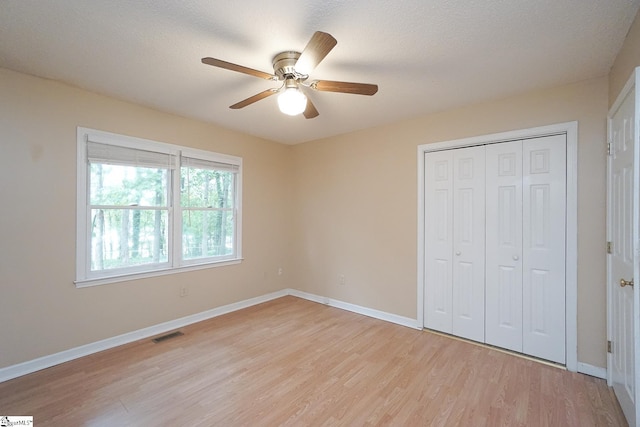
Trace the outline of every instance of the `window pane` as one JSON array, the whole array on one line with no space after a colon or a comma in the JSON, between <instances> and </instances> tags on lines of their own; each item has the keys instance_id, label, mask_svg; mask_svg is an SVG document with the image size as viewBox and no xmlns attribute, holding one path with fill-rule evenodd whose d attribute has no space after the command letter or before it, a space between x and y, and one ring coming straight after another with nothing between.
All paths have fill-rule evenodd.
<instances>
[{"instance_id":1,"label":"window pane","mask_svg":"<svg viewBox=\"0 0 640 427\"><path fill-rule=\"evenodd\" d=\"M183 258L186 260L209 257L232 255L234 252L234 225L233 210L187 210L183 212Z\"/></svg>"},{"instance_id":2,"label":"window pane","mask_svg":"<svg viewBox=\"0 0 640 427\"><path fill-rule=\"evenodd\" d=\"M233 172L185 167L181 168L181 203L183 207L233 208L235 174Z\"/></svg>"},{"instance_id":3,"label":"window pane","mask_svg":"<svg viewBox=\"0 0 640 427\"><path fill-rule=\"evenodd\" d=\"M97 271L141 265L163 263L168 261L168 210L132 209L91 209L91 239L90 243L91 261L91 271Z\"/></svg>"},{"instance_id":4,"label":"window pane","mask_svg":"<svg viewBox=\"0 0 640 427\"><path fill-rule=\"evenodd\" d=\"M168 170L142 167L111 165L92 163L90 167L90 204L95 205L146 206L166 206L168 174Z\"/></svg>"}]
</instances>

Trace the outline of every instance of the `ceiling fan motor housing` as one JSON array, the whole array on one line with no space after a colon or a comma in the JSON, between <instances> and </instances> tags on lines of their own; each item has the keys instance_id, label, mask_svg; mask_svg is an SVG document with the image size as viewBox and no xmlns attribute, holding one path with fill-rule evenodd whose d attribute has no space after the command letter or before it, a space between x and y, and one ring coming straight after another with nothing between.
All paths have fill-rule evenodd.
<instances>
[{"instance_id":1,"label":"ceiling fan motor housing","mask_svg":"<svg viewBox=\"0 0 640 427\"><path fill-rule=\"evenodd\" d=\"M285 80L292 79L302 81L306 80L309 76L298 73L295 69L295 66L301 54L300 52L292 51L286 51L278 54L274 57L272 62L274 70L274 74L281 80Z\"/></svg>"}]
</instances>

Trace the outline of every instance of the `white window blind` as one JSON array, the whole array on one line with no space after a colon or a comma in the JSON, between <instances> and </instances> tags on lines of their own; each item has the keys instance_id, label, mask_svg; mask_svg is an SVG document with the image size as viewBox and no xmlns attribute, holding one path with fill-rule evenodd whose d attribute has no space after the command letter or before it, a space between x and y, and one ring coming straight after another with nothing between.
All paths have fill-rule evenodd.
<instances>
[{"instance_id":1,"label":"white window blind","mask_svg":"<svg viewBox=\"0 0 640 427\"><path fill-rule=\"evenodd\" d=\"M201 169L216 170L225 171L230 172L237 173L239 169L239 165L208 160L183 156L181 159L182 167Z\"/></svg>"},{"instance_id":2,"label":"white window blind","mask_svg":"<svg viewBox=\"0 0 640 427\"><path fill-rule=\"evenodd\" d=\"M171 154L131 148L115 145L106 144L89 141L87 143L87 158L90 163L97 163L141 167L176 169L177 157Z\"/></svg>"}]
</instances>

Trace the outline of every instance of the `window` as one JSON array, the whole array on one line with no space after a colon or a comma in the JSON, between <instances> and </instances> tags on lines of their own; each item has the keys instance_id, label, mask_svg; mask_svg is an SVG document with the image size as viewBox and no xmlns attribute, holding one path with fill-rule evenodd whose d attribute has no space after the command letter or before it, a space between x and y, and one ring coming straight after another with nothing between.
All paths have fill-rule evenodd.
<instances>
[{"instance_id":1,"label":"window","mask_svg":"<svg viewBox=\"0 0 640 427\"><path fill-rule=\"evenodd\" d=\"M241 258L240 230L241 218L241 158L82 128L78 128L78 179L77 286L85 286L166 273L177 270L194 269L239 262Z\"/></svg>"}]
</instances>

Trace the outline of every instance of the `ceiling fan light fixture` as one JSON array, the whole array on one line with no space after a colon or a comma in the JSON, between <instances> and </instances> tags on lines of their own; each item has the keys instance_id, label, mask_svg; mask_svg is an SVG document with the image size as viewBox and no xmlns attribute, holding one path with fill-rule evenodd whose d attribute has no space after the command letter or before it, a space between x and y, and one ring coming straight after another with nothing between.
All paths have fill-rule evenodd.
<instances>
[{"instance_id":1,"label":"ceiling fan light fixture","mask_svg":"<svg viewBox=\"0 0 640 427\"><path fill-rule=\"evenodd\" d=\"M304 112L307 104L307 97L296 87L288 87L279 94L277 99L279 108L282 113L292 116L298 115Z\"/></svg>"},{"instance_id":2,"label":"ceiling fan light fixture","mask_svg":"<svg viewBox=\"0 0 640 427\"><path fill-rule=\"evenodd\" d=\"M293 116L304 114L305 119L312 119L320 115L310 99L300 90L300 85L304 86L305 90L313 90L323 92L333 92L373 96L378 90L378 86L374 84L357 83L336 81L318 80L308 83L309 75L335 46L337 42L333 36L324 32L316 31L302 52L292 51L282 51L272 58L273 74L250 68L211 57L202 58L202 63L216 67L276 82L285 81L282 87L268 89L234 104L228 107L235 110L246 107L256 102L278 93L278 103L280 111L285 114Z\"/></svg>"}]
</instances>

